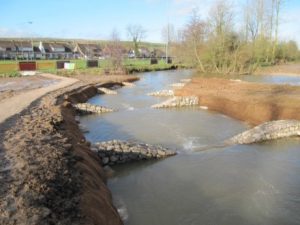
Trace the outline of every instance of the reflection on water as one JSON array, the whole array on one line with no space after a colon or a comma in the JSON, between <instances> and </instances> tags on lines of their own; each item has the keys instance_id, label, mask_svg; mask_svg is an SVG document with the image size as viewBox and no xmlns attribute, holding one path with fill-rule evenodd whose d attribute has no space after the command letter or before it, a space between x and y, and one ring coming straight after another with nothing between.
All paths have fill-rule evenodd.
<instances>
[{"instance_id":1,"label":"reflection on water","mask_svg":"<svg viewBox=\"0 0 300 225\"><path fill-rule=\"evenodd\" d=\"M250 82L256 82L274 84L283 84L296 85L300 85L300 76L289 76L271 75L262 76L260 75L243 75L245 76L240 76L240 79Z\"/></svg>"},{"instance_id":2,"label":"reflection on water","mask_svg":"<svg viewBox=\"0 0 300 225\"><path fill-rule=\"evenodd\" d=\"M128 225L231 224L300 224L300 142L298 138L245 146L235 146L223 148L213 148L207 151L199 152L193 152L196 148L217 144L247 128L245 124L227 117L195 107L191 108L159 110L149 107L165 99L148 96L145 93L168 88L170 84L191 76L191 71L169 71L163 72L143 73L140 81L136 82L136 87L118 89L119 94L115 96L95 96L90 102L118 109L117 112L107 114L83 116L80 122L91 131L86 136L91 142L113 139L137 140L153 144L161 144L175 149L180 153L176 156L160 161L143 162L113 167L117 174L108 183L115 199L116 205Z\"/></svg>"},{"instance_id":3,"label":"reflection on water","mask_svg":"<svg viewBox=\"0 0 300 225\"><path fill-rule=\"evenodd\" d=\"M238 81L243 81L260 83L277 84L286 84L290 85L299 86L300 84L300 76L296 76L290 75L292 76L280 75L232 75L212 74L196 74L198 75L196 76L210 78L208 77L224 78L233 80Z\"/></svg>"}]
</instances>

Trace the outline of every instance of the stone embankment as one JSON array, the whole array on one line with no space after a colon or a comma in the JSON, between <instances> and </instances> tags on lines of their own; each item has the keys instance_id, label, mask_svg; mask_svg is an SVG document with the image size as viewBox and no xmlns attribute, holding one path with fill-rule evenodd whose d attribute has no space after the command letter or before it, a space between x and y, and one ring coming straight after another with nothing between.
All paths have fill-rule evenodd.
<instances>
[{"instance_id":1,"label":"stone embankment","mask_svg":"<svg viewBox=\"0 0 300 225\"><path fill-rule=\"evenodd\" d=\"M128 82L122 82L122 85L128 87L134 87L135 85L135 84Z\"/></svg>"},{"instance_id":2,"label":"stone embankment","mask_svg":"<svg viewBox=\"0 0 300 225\"><path fill-rule=\"evenodd\" d=\"M191 79L181 79L180 82L185 83L191 82Z\"/></svg>"},{"instance_id":3,"label":"stone embankment","mask_svg":"<svg viewBox=\"0 0 300 225\"><path fill-rule=\"evenodd\" d=\"M161 91L157 91L149 93L146 95L160 97L174 96L174 91L172 90L159 90Z\"/></svg>"},{"instance_id":4,"label":"stone embankment","mask_svg":"<svg viewBox=\"0 0 300 225\"><path fill-rule=\"evenodd\" d=\"M169 86L176 88L180 88L184 87L186 83L174 83Z\"/></svg>"},{"instance_id":5,"label":"stone embankment","mask_svg":"<svg viewBox=\"0 0 300 225\"><path fill-rule=\"evenodd\" d=\"M174 97L165 101L161 103L150 106L153 108L167 108L176 107L191 106L198 105L199 102L198 97L194 96L187 96L183 97Z\"/></svg>"},{"instance_id":6,"label":"stone embankment","mask_svg":"<svg viewBox=\"0 0 300 225\"><path fill-rule=\"evenodd\" d=\"M115 110L101 106L91 104L87 103L79 103L77 104L73 104L73 106L76 110L77 111L82 114L91 114L95 113L99 114L108 112L112 112Z\"/></svg>"},{"instance_id":7,"label":"stone embankment","mask_svg":"<svg viewBox=\"0 0 300 225\"><path fill-rule=\"evenodd\" d=\"M176 155L176 152L173 151L158 145L152 145L141 143L117 140L111 140L113 141L101 142L95 143L94 147L91 149L96 152L101 159L103 166L108 165L112 165L121 164L134 161L146 160L155 159L159 159L167 157Z\"/></svg>"},{"instance_id":8,"label":"stone embankment","mask_svg":"<svg viewBox=\"0 0 300 225\"><path fill-rule=\"evenodd\" d=\"M117 93L118 92L104 87L99 87L98 89L98 93L101 94L116 95Z\"/></svg>"},{"instance_id":9,"label":"stone embankment","mask_svg":"<svg viewBox=\"0 0 300 225\"><path fill-rule=\"evenodd\" d=\"M296 120L278 120L276 121L272 121L264 123L244 132L233 137L225 142L227 144L248 144L266 141L276 139L287 137L298 136L300 136L300 121Z\"/></svg>"}]
</instances>

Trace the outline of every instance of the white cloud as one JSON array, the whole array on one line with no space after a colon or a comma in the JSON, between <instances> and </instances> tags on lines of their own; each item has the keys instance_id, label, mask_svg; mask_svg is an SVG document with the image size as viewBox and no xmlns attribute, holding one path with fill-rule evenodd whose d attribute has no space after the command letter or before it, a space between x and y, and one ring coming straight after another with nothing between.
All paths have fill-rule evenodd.
<instances>
[{"instance_id":1,"label":"white cloud","mask_svg":"<svg viewBox=\"0 0 300 225\"><path fill-rule=\"evenodd\" d=\"M22 29L11 29L3 27L0 27L0 37L26 37L31 36L34 34L26 30Z\"/></svg>"}]
</instances>

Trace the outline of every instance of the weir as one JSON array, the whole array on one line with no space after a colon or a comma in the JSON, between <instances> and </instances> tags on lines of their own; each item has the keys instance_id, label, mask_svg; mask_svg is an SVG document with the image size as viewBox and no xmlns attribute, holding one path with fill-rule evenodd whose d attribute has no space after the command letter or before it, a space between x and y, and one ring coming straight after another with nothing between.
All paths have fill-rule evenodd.
<instances>
[{"instance_id":1,"label":"weir","mask_svg":"<svg viewBox=\"0 0 300 225\"><path fill-rule=\"evenodd\" d=\"M276 121L272 121L264 123L242 133L237 135L226 141L225 142L225 143L230 144L250 144L260 142L277 139L282 138L295 136L299 136L300 134L300 121L296 120L278 120Z\"/></svg>"},{"instance_id":2,"label":"weir","mask_svg":"<svg viewBox=\"0 0 300 225\"><path fill-rule=\"evenodd\" d=\"M198 97L194 96L177 97L177 96L160 103L150 106L153 108L165 108L178 107L189 106L198 105L199 102Z\"/></svg>"},{"instance_id":3,"label":"weir","mask_svg":"<svg viewBox=\"0 0 300 225\"><path fill-rule=\"evenodd\" d=\"M108 165L122 164L124 163L143 160L159 159L171 156L176 155L176 152L170 150L159 145L149 145L149 144L117 140L111 140L113 141L101 142L95 143L94 147L92 148L98 155L101 158L103 166Z\"/></svg>"},{"instance_id":4,"label":"weir","mask_svg":"<svg viewBox=\"0 0 300 225\"><path fill-rule=\"evenodd\" d=\"M76 110L77 111L83 114L88 114L97 113L99 114L109 112L113 112L114 110L112 109L97 105L95 105L88 103L80 103L76 104L73 104L73 106Z\"/></svg>"}]
</instances>

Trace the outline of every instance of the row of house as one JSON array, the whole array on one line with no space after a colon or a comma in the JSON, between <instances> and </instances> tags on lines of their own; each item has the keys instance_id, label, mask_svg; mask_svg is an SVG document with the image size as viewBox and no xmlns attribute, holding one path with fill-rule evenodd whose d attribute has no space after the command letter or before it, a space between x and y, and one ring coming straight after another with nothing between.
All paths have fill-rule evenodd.
<instances>
[{"instance_id":1,"label":"row of house","mask_svg":"<svg viewBox=\"0 0 300 225\"><path fill-rule=\"evenodd\" d=\"M90 58L95 58L99 57L99 52L101 52L100 46L91 44L75 44L75 45L67 43L43 42L39 42L38 45L33 43L29 41L0 41L0 59L67 59Z\"/></svg>"},{"instance_id":2,"label":"row of house","mask_svg":"<svg viewBox=\"0 0 300 225\"><path fill-rule=\"evenodd\" d=\"M52 59L77 59L81 58L88 59L97 59L106 58L110 57L109 52L106 47L102 48L100 45L94 44L81 43L53 42L44 42L34 43L30 41L0 41L0 59ZM148 58L154 55L158 57L164 57L164 52L160 50L156 50L151 52L146 48L139 49L139 54L141 57ZM125 48L121 50L124 57L134 58L136 55L133 50L126 50Z\"/></svg>"}]
</instances>

